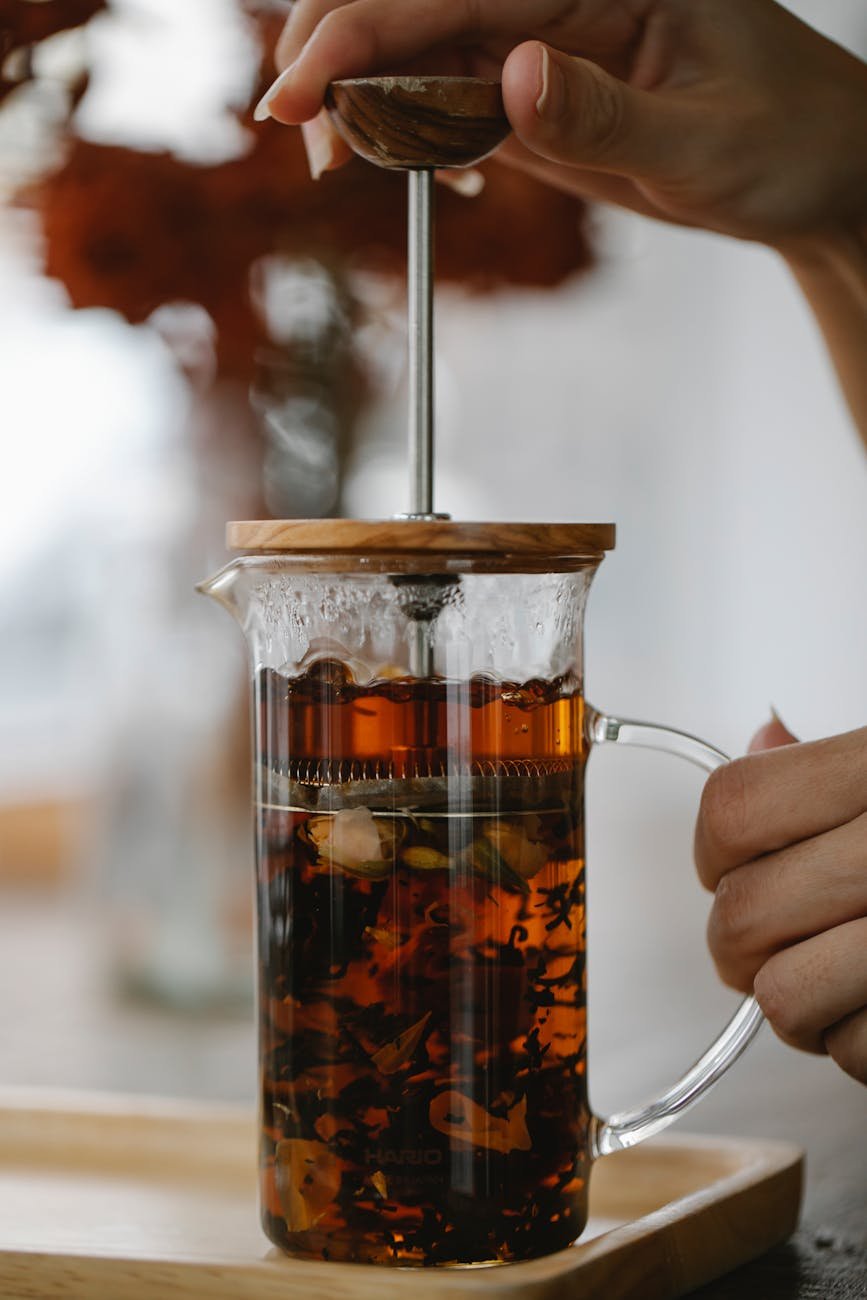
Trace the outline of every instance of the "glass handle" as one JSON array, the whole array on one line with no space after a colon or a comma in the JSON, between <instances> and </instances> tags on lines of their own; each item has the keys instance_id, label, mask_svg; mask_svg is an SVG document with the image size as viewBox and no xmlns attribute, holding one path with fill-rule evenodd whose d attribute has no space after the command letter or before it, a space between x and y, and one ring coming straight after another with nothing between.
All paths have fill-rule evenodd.
<instances>
[{"instance_id":1,"label":"glass handle","mask_svg":"<svg viewBox=\"0 0 867 1300\"><path fill-rule=\"evenodd\" d=\"M694 1065L668 1090L635 1109L620 1112L606 1119L595 1117L592 1122L591 1149L593 1158L631 1147L663 1130L688 1109L713 1086L747 1048L760 1028L764 1017L754 997L748 995L718 1037ZM590 708L587 717L588 738L595 744L611 743L646 748L678 755L709 773L730 761L723 752L693 736L665 727L606 716Z\"/></svg>"}]
</instances>

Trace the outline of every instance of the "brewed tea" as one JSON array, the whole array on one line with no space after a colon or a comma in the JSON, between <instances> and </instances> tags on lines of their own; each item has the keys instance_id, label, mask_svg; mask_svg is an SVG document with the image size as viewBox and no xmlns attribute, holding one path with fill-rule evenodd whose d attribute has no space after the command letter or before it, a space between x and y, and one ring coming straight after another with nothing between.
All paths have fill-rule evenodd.
<instances>
[{"instance_id":1,"label":"brewed tea","mask_svg":"<svg viewBox=\"0 0 867 1300\"><path fill-rule=\"evenodd\" d=\"M575 678L514 684L480 676L468 681L390 677L359 685L341 662L325 658L294 678L264 669L257 680L259 935L264 1121L262 1202L268 1236L291 1254L385 1263L446 1264L530 1258L564 1247L578 1236L586 1219L585 948L583 857L583 700Z\"/></svg>"}]
</instances>

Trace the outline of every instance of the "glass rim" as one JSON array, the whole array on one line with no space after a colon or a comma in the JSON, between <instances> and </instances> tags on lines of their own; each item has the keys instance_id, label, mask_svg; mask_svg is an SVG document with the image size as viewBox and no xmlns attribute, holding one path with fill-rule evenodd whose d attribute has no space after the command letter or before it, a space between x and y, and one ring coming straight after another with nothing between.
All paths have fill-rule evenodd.
<instances>
[{"instance_id":1,"label":"glass rim","mask_svg":"<svg viewBox=\"0 0 867 1300\"><path fill-rule=\"evenodd\" d=\"M576 572L595 572L605 555L542 555L460 552L402 551L361 554L349 552L266 552L242 554L229 561L219 573L246 571L277 574L345 576L349 577L414 576L430 578L449 575L538 575Z\"/></svg>"}]
</instances>

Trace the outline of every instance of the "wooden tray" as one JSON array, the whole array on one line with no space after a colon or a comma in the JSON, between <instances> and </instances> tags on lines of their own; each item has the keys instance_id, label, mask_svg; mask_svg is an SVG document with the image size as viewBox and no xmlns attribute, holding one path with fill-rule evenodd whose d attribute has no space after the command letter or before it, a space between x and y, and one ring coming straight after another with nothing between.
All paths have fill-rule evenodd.
<instances>
[{"instance_id":1,"label":"wooden tray","mask_svg":"<svg viewBox=\"0 0 867 1300\"><path fill-rule=\"evenodd\" d=\"M797 1148L779 1143L687 1136L668 1137L600 1161L592 1174L591 1221L578 1246L538 1261L491 1268L423 1271L288 1260L271 1247L258 1227L255 1180L255 1125L246 1111L143 1099L0 1092L0 1296L134 1300L180 1300L387 1300L402 1291L417 1300L559 1300L568 1297L583 1300L652 1300L680 1295L754 1257L786 1237L797 1223L803 1157Z\"/></svg>"}]
</instances>

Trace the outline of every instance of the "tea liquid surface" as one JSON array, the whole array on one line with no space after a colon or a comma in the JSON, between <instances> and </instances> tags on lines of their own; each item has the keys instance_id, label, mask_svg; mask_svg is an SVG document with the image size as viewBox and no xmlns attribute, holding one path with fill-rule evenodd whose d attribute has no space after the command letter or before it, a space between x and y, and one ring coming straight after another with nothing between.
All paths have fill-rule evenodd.
<instances>
[{"instance_id":1,"label":"tea liquid surface","mask_svg":"<svg viewBox=\"0 0 867 1300\"><path fill-rule=\"evenodd\" d=\"M261 1158L263 1221L271 1240L295 1255L385 1263L450 1264L531 1258L562 1248L578 1236L586 1219L587 1139L583 810L583 700L577 679L514 683L479 676L468 681L400 678L357 684L345 664L323 659L297 678L262 669L257 679L257 789L261 1056L264 1130Z\"/></svg>"}]
</instances>

